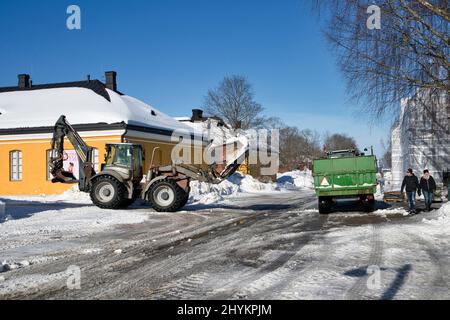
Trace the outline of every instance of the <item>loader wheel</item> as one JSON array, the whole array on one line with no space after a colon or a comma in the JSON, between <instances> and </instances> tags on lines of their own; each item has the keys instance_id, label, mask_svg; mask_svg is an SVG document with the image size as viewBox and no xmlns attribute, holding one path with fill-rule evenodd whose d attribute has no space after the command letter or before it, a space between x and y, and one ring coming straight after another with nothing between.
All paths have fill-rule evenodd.
<instances>
[{"instance_id":1,"label":"loader wheel","mask_svg":"<svg viewBox=\"0 0 450 320\"><path fill-rule=\"evenodd\" d=\"M326 197L319 197L318 205L320 214L327 214L331 213L332 206L332 202L330 198Z\"/></svg>"},{"instance_id":2,"label":"loader wheel","mask_svg":"<svg viewBox=\"0 0 450 320\"><path fill-rule=\"evenodd\" d=\"M190 190L190 188L188 192L187 190L187 192L183 190L184 194L183 198L184 196L184 198L180 205L181 205L181 208L185 206L189 200Z\"/></svg>"},{"instance_id":3,"label":"loader wheel","mask_svg":"<svg viewBox=\"0 0 450 320\"><path fill-rule=\"evenodd\" d=\"M94 180L91 188L90 195L92 202L97 206L104 209L120 209L125 199L126 189L124 185L113 177L109 176L102 176Z\"/></svg>"},{"instance_id":4,"label":"loader wheel","mask_svg":"<svg viewBox=\"0 0 450 320\"><path fill-rule=\"evenodd\" d=\"M187 201L186 193L183 189L179 187L175 181L171 180L160 180L153 183L149 190L148 195L148 199L152 205L155 210L159 212L175 212L181 209Z\"/></svg>"}]
</instances>

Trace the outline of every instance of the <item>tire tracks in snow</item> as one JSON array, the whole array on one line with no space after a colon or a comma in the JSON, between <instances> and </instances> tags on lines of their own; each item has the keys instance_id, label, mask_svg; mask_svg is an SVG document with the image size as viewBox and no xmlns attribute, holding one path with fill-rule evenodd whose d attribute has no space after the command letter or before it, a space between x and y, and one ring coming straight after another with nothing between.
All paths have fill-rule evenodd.
<instances>
[{"instance_id":1,"label":"tire tracks in snow","mask_svg":"<svg viewBox=\"0 0 450 320\"><path fill-rule=\"evenodd\" d=\"M200 298L208 297L208 299L230 298L232 294L227 288L242 284L245 278L254 277L257 272L257 277L261 277L261 270L246 272L239 272L238 275L231 280L225 281L225 284L220 284L215 281L207 281L215 278L211 272L222 273L229 269L229 267L222 265L218 268L211 270L211 261L215 260L219 261L226 256L228 264L243 264L243 261L226 252L230 246L227 242L235 243L247 233L250 227L253 235L258 233L255 229L260 230L264 230L265 232L283 230L288 221L283 221L285 224L272 227L274 222L271 217L256 221L238 230L236 234L225 230L225 235L216 235L216 237L207 243L208 248L201 248L202 251L206 250L210 252L208 256L202 257L206 260L201 261L184 272L185 277L182 276L175 280L171 281L167 284L163 284L160 288L152 290L152 298L162 299L173 298L173 292L176 292L176 299L189 299L193 297ZM200 286L192 286L192 276L190 273L200 272L198 265L202 266L203 262L206 267L202 274L204 276L207 274ZM282 256L264 265L264 268L275 270L285 263L288 257ZM218 242L216 247L214 247L214 242ZM231 239L226 238L231 234ZM289 212L281 215L289 215ZM263 252L263 248L258 248ZM311 205L308 202L307 206Z\"/></svg>"},{"instance_id":2,"label":"tire tracks in snow","mask_svg":"<svg viewBox=\"0 0 450 320\"><path fill-rule=\"evenodd\" d=\"M292 277L296 277L295 271L293 275L291 268L287 264L293 264L297 268L303 268L304 262L297 264L306 253L301 250L312 241L317 238L315 231L302 232L294 241L290 250L282 254L278 258L266 263L259 268L227 283L216 291L221 291L211 298L216 299L222 299L226 298L239 299L259 299L266 296L266 293L274 290L284 282L286 278ZM325 224L329 216L320 216L315 229L320 230ZM305 210L316 205L316 200L305 204L298 210ZM281 225L277 229L283 230L285 226ZM309 268L315 268L311 264Z\"/></svg>"},{"instance_id":3,"label":"tire tracks in snow","mask_svg":"<svg viewBox=\"0 0 450 320\"><path fill-rule=\"evenodd\" d=\"M367 265L362 267L368 268L370 266L376 266L380 267L382 263L383 253L383 242L380 235L380 226L372 223L372 234L370 242L371 250ZM366 295L364 295L368 288L367 283L369 276L365 271L365 275L360 277L348 291L345 295L345 300L357 300L364 299Z\"/></svg>"},{"instance_id":4,"label":"tire tracks in snow","mask_svg":"<svg viewBox=\"0 0 450 320\"><path fill-rule=\"evenodd\" d=\"M184 265L190 265L189 253L182 252L172 257L167 251L185 242L188 238L197 239L202 239L213 233L220 233L221 229L225 234L231 232L227 229L234 226L244 224L247 228L249 225L249 221L255 221L262 216L267 214L270 211L256 211L234 219L228 219L227 223L219 225L213 228L208 227L203 230L195 230L197 234L189 235L185 235L175 243L166 244L161 248L142 248L141 243L132 254L135 256L140 254L145 256L127 265L119 265L117 270L121 275L109 278L105 275L97 275L94 272L93 279L88 279L89 282L93 281L94 283L103 280L104 284L107 288L96 289L94 288L87 293L80 294L80 297L87 298L126 296L127 290L130 296L137 296L133 290L137 290L142 292L141 288L143 283L148 282L149 275L156 275L156 277L161 277L168 274L173 276L173 269L177 273L177 268ZM198 255L206 255L205 259L212 254L199 251ZM182 290L178 290L176 296L183 296ZM185 296L192 296L192 292L187 292ZM149 261L160 260L150 265ZM185 288L192 288L192 285L188 284ZM240 230L246 229L240 226ZM183 286L183 284L177 283L178 285ZM89 268L94 270L99 268ZM117 295L121 293L126 295ZM127 256L130 256L129 251ZM108 264L113 266L113 263Z\"/></svg>"}]
</instances>

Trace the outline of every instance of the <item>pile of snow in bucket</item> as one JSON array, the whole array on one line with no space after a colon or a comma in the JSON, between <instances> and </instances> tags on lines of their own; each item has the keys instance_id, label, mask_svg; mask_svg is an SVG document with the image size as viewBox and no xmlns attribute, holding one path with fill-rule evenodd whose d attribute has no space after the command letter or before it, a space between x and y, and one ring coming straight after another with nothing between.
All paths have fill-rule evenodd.
<instances>
[{"instance_id":1,"label":"pile of snow in bucket","mask_svg":"<svg viewBox=\"0 0 450 320\"><path fill-rule=\"evenodd\" d=\"M290 189L303 188L314 188L314 180L312 176L312 172L309 170L300 171L299 169L294 171L288 172L281 174L277 174L277 183L280 188Z\"/></svg>"}]
</instances>

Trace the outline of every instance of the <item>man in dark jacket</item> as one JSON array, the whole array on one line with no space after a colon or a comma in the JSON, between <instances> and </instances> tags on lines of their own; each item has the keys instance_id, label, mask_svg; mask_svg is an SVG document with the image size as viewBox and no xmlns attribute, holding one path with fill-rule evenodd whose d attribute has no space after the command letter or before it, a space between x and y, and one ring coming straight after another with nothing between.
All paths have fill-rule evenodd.
<instances>
[{"instance_id":1,"label":"man in dark jacket","mask_svg":"<svg viewBox=\"0 0 450 320\"><path fill-rule=\"evenodd\" d=\"M421 192L420 191L420 187L418 178L414 175L412 168L408 169L405 177L404 178L401 188L401 194L406 188L407 199L408 197L409 209L409 213L414 214L416 213L416 193L417 191L420 197Z\"/></svg>"},{"instance_id":2,"label":"man in dark jacket","mask_svg":"<svg viewBox=\"0 0 450 320\"><path fill-rule=\"evenodd\" d=\"M436 189L436 184L434 178L430 175L429 170L424 170L424 174L422 178L420 180L420 188L423 193L425 200L426 211L430 211L431 210L431 206L433 201L433 196L434 192Z\"/></svg>"}]
</instances>

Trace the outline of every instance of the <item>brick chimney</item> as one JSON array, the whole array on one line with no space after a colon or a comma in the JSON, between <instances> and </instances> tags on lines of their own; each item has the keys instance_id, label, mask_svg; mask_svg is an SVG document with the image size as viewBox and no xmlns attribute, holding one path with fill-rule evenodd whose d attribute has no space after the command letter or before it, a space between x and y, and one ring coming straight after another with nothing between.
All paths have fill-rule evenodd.
<instances>
[{"instance_id":1,"label":"brick chimney","mask_svg":"<svg viewBox=\"0 0 450 320\"><path fill-rule=\"evenodd\" d=\"M19 74L18 77L18 87L22 89L31 87L30 86L30 75L26 74Z\"/></svg>"},{"instance_id":2,"label":"brick chimney","mask_svg":"<svg viewBox=\"0 0 450 320\"><path fill-rule=\"evenodd\" d=\"M105 72L106 88L111 89L109 90L117 91L117 72L113 71L107 71L109 72Z\"/></svg>"},{"instance_id":3,"label":"brick chimney","mask_svg":"<svg viewBox=\"0 0 450 320\"><path fill-rule=\"evenodd\" d=\"M193 109L192 111L192 115L191 120L192 122L201 121L203 120L203 110L199 109Z\"/></svg>"}]
</instances>

